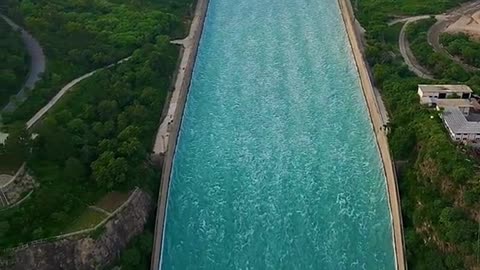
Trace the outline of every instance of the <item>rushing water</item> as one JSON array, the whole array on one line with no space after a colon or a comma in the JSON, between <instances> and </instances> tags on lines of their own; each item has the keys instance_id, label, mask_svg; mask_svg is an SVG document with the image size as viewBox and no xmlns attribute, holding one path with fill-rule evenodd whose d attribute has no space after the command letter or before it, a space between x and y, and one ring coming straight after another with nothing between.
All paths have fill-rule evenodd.
<instances>
[{"instance_id":1,"label":"rushing water","mask_svg":"<svg viewBox=\"0 0 480 270\"><path fill-rule=\"evenodd\" d=\"M375 269L395 269L389 212L383 170L340 13L336 0L211 0L192 81L174 161L162 260L162 269Z\"/></svg>"}]
</instances>

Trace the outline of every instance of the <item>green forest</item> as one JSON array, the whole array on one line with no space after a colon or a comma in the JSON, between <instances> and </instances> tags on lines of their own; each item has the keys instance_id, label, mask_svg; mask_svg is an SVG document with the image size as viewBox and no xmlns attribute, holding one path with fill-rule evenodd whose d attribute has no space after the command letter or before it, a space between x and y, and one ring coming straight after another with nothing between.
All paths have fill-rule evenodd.
<instances>
[{"instance_id":1,"label":"green forest","mask_svg":"<svg viewBox=\"0 0 480 270\"><path fill-rule=\"evenodd\" d=\"M0 18L0 33L2 33L2 37L0 41L0 109L9 101L10 96L16 94L21 89L28 72L28 62L29 60L19 33L13 30L4 20Z\"/></svg>"},{"instance_id":2,"label":"green forest","mask_svg":"<svg viewBox=\"0 0 480 270\"><path fill-rule=\"evenodd\" d=\"M400 16L441 13L463 1L445 1L441 0L423 1L409 0L403 1L373 0L358 0L353 2L358 20L366 30L367 47L366 51L369 64L372 68L376 85L380 90L390 115L390 126L389 143L397 164L402 164L398 179L400 188L408 265L410 269L471 269L478 264L480 253L478 245L478 224L476 220L476 214L480 208L480 178L477 172L479 161L470 148L452 143L445 131L437 112L420 105L417 94L417 84L422 83L467 83L479 94L480 88L479 74L470 74L454 63L447 56L436 54L428 44L425 31L434 23L434 19L422 21L410 27L407 34L412 50L420 63L432 72L438 80L432 81L419 78L409 71L399 53L398 40L400 25L387 26L389 21Z\"/></svg>"},{"instance_id":3,"label":"green forest","mask_svg":"<svg viewBox=\"0 0 480 270\"><path fill-rule=\"evenodd\" d=\"M466 63L476 67L480 67L480 42L472 39L467 35L462 33L456 34L446 34L446 33L441 36L441 43L447 50L451 54L458 57Z\"/></svg>"},{"instance_id":4,"label":"green forest","mask_svg":"<svg viewBox=\"0 0 480 270\"><path fill-rule=\"evenodd\" d=\"M111 64L132 54L134 50L149 42L153 42L158 34L168 34L172 39L184 35L186 28L184 13L190 5L190 1L184 0L177 1L171 0L141 0L137 1L121 0L52 0L25 1L11 0L8 12L10 17L30 31L44 49L47 59L47 69L43 77L29 96L28 100L13 113L3 115L6 124L18 121L26 121L68 82L84 74L104 66Z\"/></svg>"},{"instance_id":5,"label":"green forest","mask_svg":"<svg viewBox=\"0 0 480 270\"><path fill-rule=\"evenodd\" d=\"M150 43L135 51L131 60L99 73L82 83L59 104L47 117L36 130L39 136L33 141L24 140L25 145L30 145L33 150L29 157L28 164L39 185L30 198L18 207L0 213L1 229L0 247L10 247L26 241L53 236L65 232L64 230L88 205L92 205L110 190L129 190L136 185L154 192L154 183L158 182L158 174L151 168L146 159L156 130L172 72L175 66L177 50L165 36L158 36L156 43Z\"/></svg>"},{"instance_id":6,"label":"green forest","mask_svg":"<svg viewBox=\"0 0 480 270\"><path fill-rule=\"evenodd\" d=\"M28 199L16 207L0 212L0 249L8 248L37 239L49 238L69 231L77 218L111 190L127 192L136 186L150 192L155 200L158 189L159 172L151 166L149 159L154 137L166 99L179 55L179 48L170 44L170 40L184 36L189 23L193 3L183 0L85 0L65 1L55 0L21 1L11 0L7 15L31 32L44 48L47 60L47 69L43 77L29 97L15 112L3 116L7 126L3 128L10 133L5 145L0 147L0 161L4 170L11 171L25 160L29 171L39 185ZM101 71L80 83L60 101L34 129L27 132L24 127L25 121L30 117L69 81L90 71L116 62L129 56L129 60ZM141 264L147 264L151 247L152 221L145 232L134 240L117 264L127 269L136 269L132 263L131 253L141 252L143 258ZM39 135L35 139L31 138L30 131Z\"/></svg>"}]
</instances>

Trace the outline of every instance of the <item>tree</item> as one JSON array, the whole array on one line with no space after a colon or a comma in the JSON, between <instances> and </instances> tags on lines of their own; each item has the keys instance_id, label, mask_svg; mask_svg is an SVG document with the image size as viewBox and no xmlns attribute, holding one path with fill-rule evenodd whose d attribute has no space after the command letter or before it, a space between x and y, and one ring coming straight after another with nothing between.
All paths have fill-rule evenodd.
<instances>
[{"instance_id":1,"label":"tree","mask_svg":"<svg viewBox=\"0 0 480 270\"><path fill-rule=\"evenodd\" d=\"M140 134L140 128L136 126L132 125L128 126L120 132L120 133L117 138L118 138L119 141L125 141L133 137L138 137Z\"/></svg>"},{"instance_id":2,"label":"tree","mask_svg":"<svg viewBox=\"0 0 480 270\"><path fill-rule=\"evenodd\" d=\"M97 111L99 115L101 120L105 120L114 119L118 113L118 105L116 101L114 100L103 100L105 101L101 101L97 108Z\"/></svg>"},{"instance_id":3,"label":"tree","mask_svg":"<svg viewBox=\"0 0 480 270\"><path fill-rule=\"evenodd\" d=\"M8 221L0 221L0 238L4 236L8 231L10 227L10 225Z\"/></svg>"},{"instance_id":4,"label":"tree","mask_svg":"<svg viewBox=\"0 0 480 270\"><path fill-rule=\"evenodd\" d=\"M133 247L124 252L124 253L121 259L122 266L126 267L126 269L138 269L139 263L140 265L141 256L139 250L134 247Z\"/></svg>"},{"instance_id":5,"label":"tree","mask_svg":"<svg viewBox=\"0 0 480 270\"><path fill-rule=\"evenodd\" d=\"M121 184L125 182L128 169L128 164L125 159L121 157L115 159L115 155L112 151L108 151L101 154L99 158L95 161L91 165L93 176L98 184L108 189L112 189L115 184Z\"/></svg>"},{"instance_id":6,"label":"tree","mask_svg":"<svg viewBox=\"0 0 480 270\"><path fill-rule=\"evenodd\" d=\"M132 137L125 141L121 142L119 146L118 151L119 154L135 164L144 159L146 154L144 149L142 145L139 140L135 137Z\"/></svg>"},{"instance_id":7,"label":"tree","mask_svg":"<svg viewBox=\"0 0 480 270\"><path fill-rule=\"evenodd\" d=\"M84 179L86 174L85 166L83 165L81 161L74 157L69 157L65 163L65 168L64 166L63 174L64 178L73 181L79 181Z\"/></svg>"}]
</instances>

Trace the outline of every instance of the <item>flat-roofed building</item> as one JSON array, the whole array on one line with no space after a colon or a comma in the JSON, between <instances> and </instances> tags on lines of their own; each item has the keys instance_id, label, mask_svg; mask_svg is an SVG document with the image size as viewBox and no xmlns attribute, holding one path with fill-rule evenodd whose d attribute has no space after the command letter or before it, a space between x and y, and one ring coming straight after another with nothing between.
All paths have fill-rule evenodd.
<instances>
[{"instance_id":1,"label":"flat-roofed building","mask_svg":"<svg viewBox=\"0 0 480 270\"><path fill-rule=\"evenodd\" d=\"M439 110L449 107L455 107L459 109L465 116L469 115L470 111L470 110L474 108L473 102L467 99L439 99L437 100L436 101L436 109Z\"/></svg>"},{"instance_id":2,"label":"flat-roofed building","mask_svg":"<svg viewBox=\"0 0 480 270\"><path fill-rule=\"evenodd\" d=\"M418 90L417 92L420 97L420 103L423 104L436 105L437 101L443 99L470 99L473 92L469 86L465 85L418 85Z\"/></svg>"},{"instance_id":3,"label":"flat-roofed building","mask_svg":"<svg viewBox=\"0 0 480 270\"><path fill-rule=\"evenodd\" d=\"M480 114L469 114L465 115L458 107L445 107L442 115L442 119L444 124L448 131L451 138L456 141L467 142L476 142L480 141Z\"/></svg>"}]
</instances>

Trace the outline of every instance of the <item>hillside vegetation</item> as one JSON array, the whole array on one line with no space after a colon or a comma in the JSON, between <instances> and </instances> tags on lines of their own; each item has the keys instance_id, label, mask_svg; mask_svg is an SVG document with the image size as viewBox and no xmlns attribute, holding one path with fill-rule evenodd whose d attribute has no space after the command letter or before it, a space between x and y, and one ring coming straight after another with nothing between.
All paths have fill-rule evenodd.
<instances>
[{"instance_id":1,"label":"hillside vegetation","mask_svg":"<svg viewBox=\"0 0 480 270\"><path fill-rule=\"evenodd\" d=\"M40 185L28 200L18 207L0 213L0 247L10 247L20 243L63 233L73 220L85 210L88 205L92 205L106 193L113 190L129 190L135 185L154 191L154 184L159 178L146 161L165 98L172 70L175 65L177 49L168 43L168 38L160 36L154 44L147 44L141 49L137 50L131 60L105 71L99 73L82 83L51 113L37 130L39 137L32 143L33 151L28 162L28 166Z\"/></svg>"},{"instance_id":2,"label":"hillside vegetation","mask_svg":"<svg viewBox=\"0 0 480 270\"><path fill-rule=\"evenodd\" d=\"M159 174L151 167L148 158L174 71L179 51L177 47L170 44L170 40L184 34L187 17L183 17L189 10L189 2L111 0L59 1L24 1L16 3L10 11L17 21L22 19L46 48L46 55L49 62L45 78L19 111L8 117L8 121L24 120L58 91L57 86L78 75L130 55L130 60L101 71L80 83L58 103L34 131L38 136L33 142L23 127L22 121L8 126L11 135L0 153L0 160L16 155L27 161L29 170L39 184L30 197L17 207L0 212L0 248L13 247L32 240L46 238L67 232L77 218L110 191L128 191L137 185L157 195Z\"/></svg>"},{"instance_id":3,"label":"hillside vegetation","mask_svg":"<svg viewBox=\"0 0 480 270\"><path fill-rule=\"evenodd\" d=\"M438 81L422 80L409 71L398 52L398 26L387 26L388 21L399 16L442 13L447 9L458 5L461 1L419 1L359 0L351 2L357 7L356 14L362 25L367 31L367 57L374 74L374 79L381 92L390 114L390 127L389 142L395 159L405 164L398 178L400 188L408 263L410 269L473 269L477 266L480 252L477 245L478 231L478 211L480 207L480 187L478 171L478 160L473 159L470 149L452 143L445 131L437 112L420 106L416 92L418 83L448 83L467 82L479 91L476 75L468 73L454 65L446 56L436 55L426 42L426 30L433 22L428 20L409 30L409 39L415 54L420 62L433 71Z\"/></svg>"},{"instance_id":4,"label":"hillside vegetation","mask_svg":"<svg viewBox=\"0 0 480 270\"><path fill-rule=\"evenodd\" d=\"M435 52L432 47L428 44L427 35L428 29L437 21L434 19L427 19L415 23L409 26L407 30L407 36L410 42L411 49L417 59L423 66L432 71L435 77L446 82L455 83L463 83L468 85L478 92L480 92L480 72L471 72L467 71L460 65L456 63L446 55L441 53Z\"/></svg>"},{"instance_id":5,"label":"hillside vegetation","mask_svg":"<svg viewBox=\"0 0 480 270\"><path fill-rule=\"evenodd\" d=\"M93 70L113 63L132 54L134 50L146 43L153 42L157 35L167 33L172 38L180 36L185 32L184 18L178 14L183 14L191 2L183 0L178 1L168 0L140 0L136 1L124 0L50 0L26 1L10 0L9 16L23 25L37 38L44 49L47 59L47 68L43 80L39 82L27 101L15 112L4 116L6 124L16 121L26 121L67 83L75 78Z\"/></svg>"},{"instance_id":6,"label":"hillside vegetation","mask_svg":"<svg viewBox=\"0 0 480 270\"><path fill-rule=\"evenodd\" d=\"M441 41L442 45L446 48L449 53L460 58L466 63L476 67L480 67L480 42L474 40L465 34L453 34L455 35L445 33L441 37Z\"/></svg>"}]
</instances>

